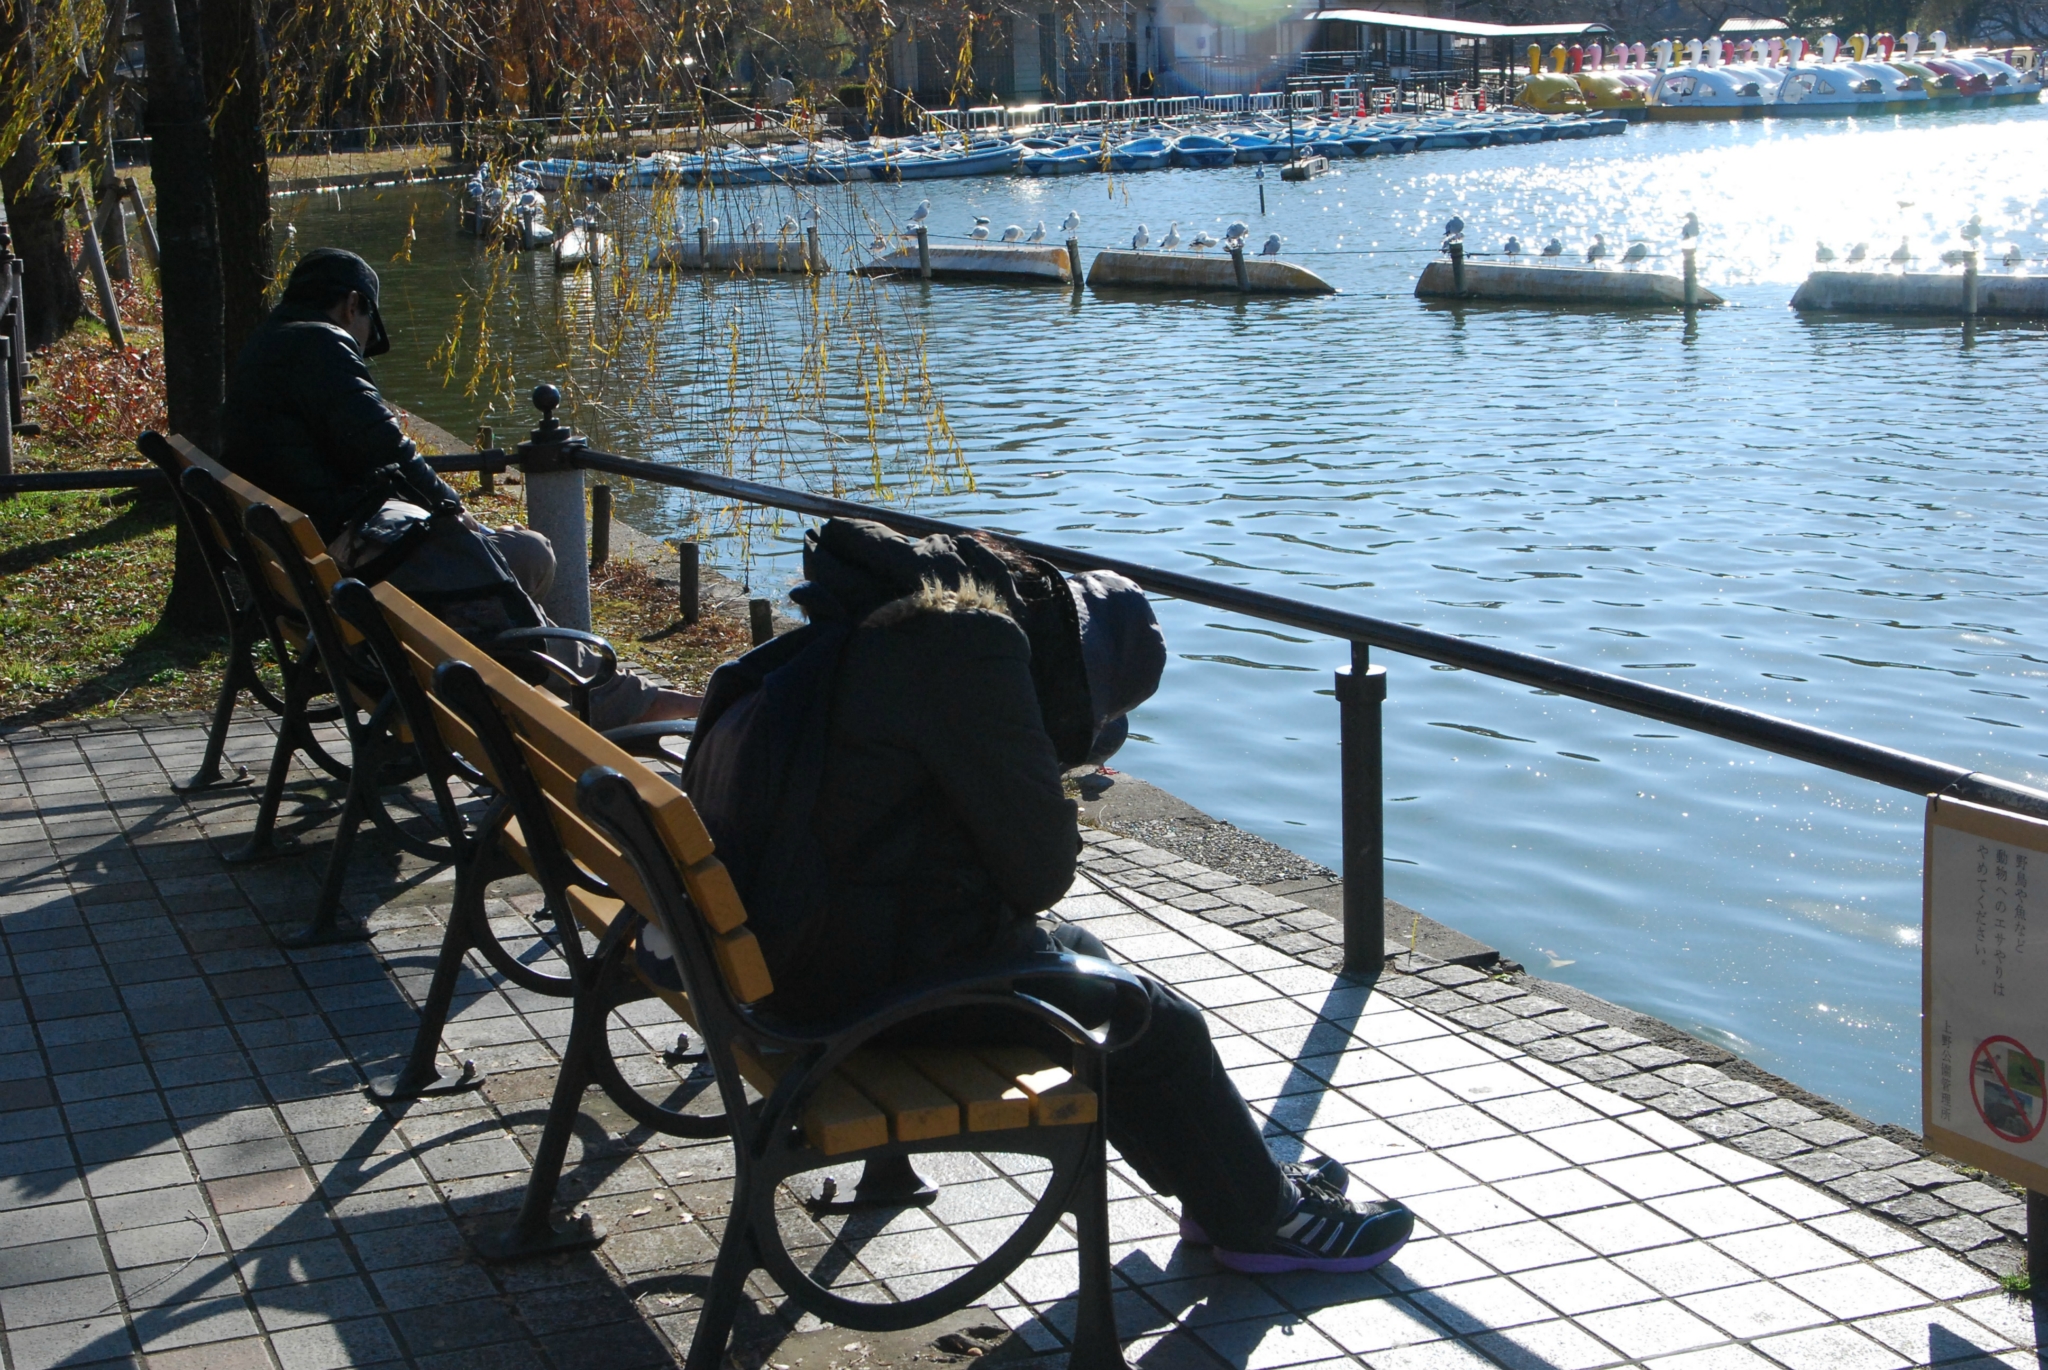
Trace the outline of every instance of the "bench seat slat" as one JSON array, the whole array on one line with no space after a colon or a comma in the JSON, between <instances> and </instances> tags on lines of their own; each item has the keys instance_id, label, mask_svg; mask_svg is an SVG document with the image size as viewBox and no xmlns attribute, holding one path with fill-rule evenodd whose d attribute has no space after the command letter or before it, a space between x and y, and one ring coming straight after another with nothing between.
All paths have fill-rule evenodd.
<instances>
[{"instance_id":1,"label":"bench seat slat","mask_svg":"<svg viewBox=\"0 0 2048 1370\"><path fill-rule=\"evenodd\" d=\"M1033 1120L1039 1127L1093 1123L1097 1118L1098 1102L1096 1094L1075 1080L1071 1072L1032 1047L978 1047L974 1052L991 1068L1016 1084L1031 1100Z\"/></svg>"},{"instance_id":2,"label":"bench seat slat","mask_svg":"<svg viewBox=\"0 0 2048 1370\"><path fill-rule=\"evenodd\" d=\"M1031 1098L1013 1080L1007 1079L967 1050L916 1048L903 1051L905 1060L960 1104L969 1132L1001 1131L1029 1126L1032 1120Z\"/></svg>"},{"instance_id":3,"label":"bench seat slat","mask_svg":"<svg viewBox=\"0 0 2048 1370\"><path fill-rule=\"evenodd\" d=\"M838 1070L888 1115L894 1140L904 1142L952 1136L961 1132L960 1107L954 1099L895 1052L872 1048L851 1055Z\"/></svg>"}]
</instances>

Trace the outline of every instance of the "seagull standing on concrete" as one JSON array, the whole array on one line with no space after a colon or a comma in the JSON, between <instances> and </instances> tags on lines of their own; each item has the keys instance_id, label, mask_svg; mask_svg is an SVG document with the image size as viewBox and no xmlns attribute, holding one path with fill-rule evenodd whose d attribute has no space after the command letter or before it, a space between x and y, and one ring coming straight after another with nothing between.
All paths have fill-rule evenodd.
<instances>
[{"instance_id":1,"label":"seagull standing on concrete","mask_svg":"<svg viewBox=\"0 0 2048 1370\"><path fill-rule=\"evenodd\" d=\"M1503 245L1502 251L1503 255L1514 257L1520 255L1523 249L1518 237L1510 236Z\"/></svg>"},{"instance_id":2,"label":"seagull standing on concrete","mask_svg":"<svg viewBox=\"0 0 2048 1370\"><path fill-rule=\"evenodd\" d=\"M970 232L968 236L972 239L979 241L986 240L989 236L989 219L977 216L975 226Z\"/></svg>"},{"instance_id":3,"label":"seagull standing on concrete","mask_svg":"<svg viewBox=\"0 0 2048 1370\"><path fill-rule=\"evenodd\" d=\"M1166 234L1160 244L1160 250L1165 251L1175 250L1181 242L1177 221L1172 221Z\"/></svg>"},{"instance_id":4,"label":"seagull standing on concrete","mask_svg":"<svg viewBox=\"0 0 2048 1370\"><path fill-rule=\"evenodd\" d=\"M1547 258L1561 257L1564 248L1560 238L1553 237L1541 248L1541 255Z\"/></svg>"},{"instance_id":5,"label":"seagull standing on concrete","mask_svg":"<svg viewBox=\"0 0 2048 1370\"><path fill-rule=\"evenodd\" d=\"M1141 223L1137 227L1132 239L1132 251L1142 251L1150 241L1147 227Z\"/></svg>"},{"instance_id":6,"label":"seagull standing on concrete","mask_svg":"<svg viewBox=\"0 0 2048 1370\"><path fill-rule=\"evenodd\" d=\"M744 229L745 235L751 239L757 239L763 236L765 232L765 227L763 223L757 216L749 220Z\"/></svg>"},{"instance_id":7,"label":"seagull standing on concrete","mask_svg":"<svg viewBox=\"0 0 2048 1370\"><path fill-rule=\"evenodd\" d=\"M1696 243L1701 235L1700 225L1696 213L1688 213L1682 226L1680 235L1682 242L1690 241Z\"/></svg>"},{"instance_id":8,"label":"seagull standing on concrete","mask_svg":"<svg viewBox=\"0 0 2048 1370\"><path fill-rule=\"evenodd\" d=\"M1815 255L1815 262L1822 264L1830 263L1836 260L1836 253L1824 243L1817 243Z\"/></svg>"},{"instance_id":9,"label":"seagull standing on concrete","mask_svg":"<svg viewBox=\"0 0 2048 1370\"><path fill-rule=\"evenodd\" d=\"M1280 251L1282 240L1281 236L1276 233L1269 236L1262 247L1260 255L1268 257L1277 257Z\"/></svg>"},{"instance_id":10,"label":"seagull standing on concrete","mask_svg":"<svg viewBox=\"0 0 2048 1370\"><path fill-rule=\"evenodd\" d=\"M798 220L793 216L785 216L778 231L783 235L788 235L797 232L799 228Z\"/></svg>"},{"instance_id":11,"label":"seagull standing on concrete","mask_svg":"<svg viewBox=\"0 0 2048 1370\"><path fill-rule=\"evenodd\" d=\"M1023 230L1019 225L1013 224L1006 227L1001 236L1001 241L1005 243L1016 243L1023 237Z\"/></svg>"},{"instance_id":12,"label":"seagull standing on concrete","mask_svg":"<svg viewBox=\"0 0 2048 1370\"><path fill-rule=\"evenodd\" d=\"M1636 241L1629 246L1622 257L1622 261L1625 266L1633 267L1647 259L1648 253L1646 242Z\"/></svg>"},{"instance_id":13,"label":"seagull standing on concrete","mask_svg":"<svg viewBox=\"0 0 2048 1370\"><path fill-rule=\"evenodd\" d=\"M1062 234L1071 235L1077 231L1081 220L1078 212L1070 210L1059 228Z\"/></svg>"},{"instance_id":14,"label":"seagull standing on concrete","mask_svg":"<svg viewBox=\"0 0 2048 1370\"><path fill-rule=\"evenodd\" d=\"M1863 262L1867 258L1868 247L1867 243L1857 243L1851 249L1846 260L1851 264Z\"/></svg>"},{"instance_id":15,"label":"seagull standing on concrete","mask_svg":"<svg viewBox=\"0 0 2048 1370\"><path fill-rule=\"evenodd\" d=\"M2020 249L2015 245L2010 245L2002 258L2003 265L2008 269L2014 269L2021 265L2025 259Z\"/></svg>"},{"instance_id":16,"label":"seagull standing on concrete","mask_svg":"<svg viewBox=\"0 0 2048 1370\"><path fill-rule=\"evenodd\" d=\"M1961 236L1974 243L1982 236L1981 216L1973 212L1971 219L1961 230Z\"/></svg>"},{"instance_id":17,"label":"seagull standing on concrete","mask_svg":"<svg viewBox=\"0 0 2048 1370\"><path fill-rule=\"evenodd\" d=\"M1232 240L1242 241L1248 237L1250 230L1249 225L1242 221L1233 221L1224 229L1224 239L1226 243Z\"/></svg>"},{"instance_id":18,"label":"seagull standing on concrete","mask_svg":"<svg viewBox=\"0 0 2048 1370\"><path fill-rule=\"evenodd\" d=\"M1026 244L1040 244L1045 240L1046 230L1043 220L1039 220L1034 229L1025 239Z\"/></svg>"},{"instance_id":19,"label":"seagull standing on concrete","mask_svg":"<svg viewBox=\"0 0 2048 1370\"><path fill-rule=\"evenodd\" d=\"M1604 241L1604 235L1596 234L1593 242L1586 251L1586 260L1589 264L1606 258L1610 253Z\"/></svg>"},{"instance_id":20,"label":"seagull standing on concrete","mask_svg":"<svg viewBox=\"0 0 2048 1370\"><path fill-rule=\"evenodd\" d=\"M1900 245L1891 256L1892 263L1898 265L1905 265L1914 259L1907 237L1902 237Z\"/></svg>"},{"instance_id":21,"label":"seagull standing on concrete","mask_svg":"<svg viewBox=\"0 0 2048 1370\"><path fill-rule=\"evenodd\" d=\"M1200 252L1216 244L1217 240L1208 235L1206 231L1198 230L1190 241L1189 246L1192 251Z\"/></svg>"}]
</instances>

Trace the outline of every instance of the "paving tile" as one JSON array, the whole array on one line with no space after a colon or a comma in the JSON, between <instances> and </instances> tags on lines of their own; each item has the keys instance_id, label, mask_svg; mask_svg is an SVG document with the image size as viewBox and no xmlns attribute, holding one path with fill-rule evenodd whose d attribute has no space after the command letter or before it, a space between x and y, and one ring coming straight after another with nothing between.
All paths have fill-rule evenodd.
<instances>
[{"instance_id":1,"label":"paving tile","mask_svg":"<svg viewBox=\"0 0 2048 1370\"><path fill-rule=\"evenodd\" d=\"M1536 1133L1534 1139L1576 1164L1585 1165L1655 1152L1656 1144L1618 1122L1602 1119L1597 1121L1551 1129Z\"/></svg>"},{"instance_id":2,"label":"paving tile","mask_svg":"<svg viewBox=\"0 0 2048 1370\"><path fill-rule=\"evenodd\" d=\"M1754 1342L1755 1347L1792 1370L1901 1370L1912 1363L1880 1343L1849 1328L1830 1326L1779 1335Z\"/></svg>"},{"instance_id":3,"label":"paving tile","mask_svg":"<svg viewBox=\"0 0 2048 1370\"><path fill-rule=\"evenodd\" d=\"M1860 1320L1856 1328L1903 1355L1916 1365L1931 1365L2009 1349L2009 1338L1949 1308L1933 1307Z\"/></svg>"},{"instance_id":4,"label":"paving tile","mask_svg":"<svg viewBox=\"0 0 2048 1370\"><path fill-rule=\"evenodd\" d=\"M1922 1305L1929 1301L1924 1293L1869 1265L1849 1264L1831 1268L1787 1276L1781 1282L1785 1288L1817 1305L1838 1318L1858 1318Z\"/></svg>"},{"instance_id":5,"label":"paving tile","mask_svg":"<svg viewBox=\"0 0 2048 1370\"><path fill-rule=\"evenodd\" d=\"M1613 1351L1569 1321L1560 1319L1475 1336L1472 1343L1510 1370L1584 1370L1612 1363L1616 1358Z\"/></svg>"},{"instance_id":6,"label":"paving tile","mask_svg":"<svg viewBox=\"0 0 2048 1370\"><path fill-rule=\"evenodd\" d=\"M1723 1187L1649 1198L1648 1206L1697 1236L1708 1237L1774 1225L1783 1221L1779 1214L1737 1190Z\"/></svg>"},{"instance_id":7,"label":"paving tile","mask_svg":"<svg viewBox=\"0 0 2048 1370\"><path fill-rule=\"evenodd\" d=\"M1343 1350L1356 1355L1439 1340L1447 1335L1447 1329L1404 1299L1395 1296L1359 1300L1317 1309L1309 1315L1311 1322Z\"/></svg>"},{"instance_id":8,"label":"paving tile","mask_svg":"<svg viewBox=\"0 0 2048 1370\"><path fill-rule=\"evenodd\" d=\"M1749 1339L1829 1322L1830 1316L1775 1284L1761 1281L1683 1296L1678 1302L1734 1336Z\"/></svg>"},{"instance_id":9,"label":"paving tile","mask_svg":"<svg viewBox=\"0 0 2048 1370\"><path fill-rule=\"evenodd\" d=\"M1590 1257L1594 1253L1553 1225L1543 1222L1529 1222L1467 1233L1454 1239L1462 1246L1497 1269L1510 1273Z\"/></svg>"},{"instance_id":10,"label":"paving tile","mask_svg":"<svg viewBox=\"0 0 2048 1370\"><path fill-rule=\"evenodd\" d=\"M1850 1252L1801 1227L1787 1225L1713 1238L1713 1244L1768 1277L1777 1278L1852 1262L1855 1258Z\"/></svg>"},{"instance_id":11,"label":"paving tile","mask_svg":"<svg viewBox=\"0 0 2048 1370\"><path fill-rule=\"evenodd\" d=\"M1516 1281L1562 1313L1573 1315L1657 1299L1656 1291L1608 1260L1591 1260L1545 1266L1523 1271L1515 1276Z\"/></svg>"},{"instance_id":12,"label":"paving tile","mask_svg":"<svg viewBox=\"0 0 2048 1370\"><path fill-rule=\"evenodd\" d=\"M1408 1296L1412 1305L1435 1321L1458 1333L1474 1334L1493 1329L1540 1321L1553 1317L1553 1311L1508 1279L1497 1277L1410 1292Z\"/></svg>"},{"instance_id":13,"label":"paving tile","mask_svg":"<svg viewBox=\"0 0 2048 1370\"><path fill-rule=\"evenodd\" d=\"M1667 1152L1594 1163L1587 1168L1595 1175L1639 1200L1717 1186L1721 1183L1711 1174Z\"/></svg>"},{"instance_id":14,"label":"paving tile","mask_svg":"<svg viewBox=\"0 0 2048 1370\"><path fill-rule=\"evenodd\" d=\"M1722 1331L1673 1302L1660 1301L1585 1314L1577 1319L1580 1325L1635 1359L1671 1354L1726 1341Z\"/></svg>"},{"instance_id":15,"label":"paving tile","mask_svg":"<svg viewBox=\"0 0 2048 1370\"><path fill-rule=\"evenodd\" d=\"M1912 1236L1864 1214L1849 1212L1812 1219L1809 1225L1812 1229L1830 1237L1862 1255L1872 1257L1921 1248L1924 1244Z\"/></svg>"},{"instance_id":16,"label":"paving tile","mask_svg":"<svg viewBox=\"0 0 2048 1370\"><path fill-rule=\"evenodd\" d=\"M1940 1252L1924 1248L1918 1250L1880 1258L1874 1263L1878 1268L1936 1298L1945 1300L1962 1298L1997 1287L1997 1282L1985 1272Z\"/></svg>"},{"instance_id":17,"label":"paving tile","mask_svg":"<svg viewBox=\"0 0 2048 1370\"><path fill-rule=\"evenodd\" d=\"M1623 1203L1627 1197L1612 1187L1581 1170L1570 1169L1504 1181L1495 1186L1502 1194L1538 1216L1550 1217Z\"/></svg>"},{"instance_id":18,"label":"paving tile","mask_svg":"<svg viewBox=\"0 0 2048 1370\"><path fill-rule=\"evenodd\" d=\"M1755 1281L1754 1274L1729 1256L1705 1243L1690 1242L1623 1254L1615 1257L1616 1264L1666 1295L1679 1296Z\"/></svg>"}]
</instances>

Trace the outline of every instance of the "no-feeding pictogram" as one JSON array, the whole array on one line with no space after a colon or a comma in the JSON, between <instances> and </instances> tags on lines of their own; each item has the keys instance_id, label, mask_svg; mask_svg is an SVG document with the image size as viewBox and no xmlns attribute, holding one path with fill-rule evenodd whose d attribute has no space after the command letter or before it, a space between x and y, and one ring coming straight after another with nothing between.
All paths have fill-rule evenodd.
<instances>
[{"instance_id":1,"label":"no-feeding pictogram","mask_svg":"<svg viewBox=\"0 0 2048 1370\"><path fill-rule=\"evenodd\" d=\"M2003 1035L1990 1037L1979 1044L1972 1058L1969 1077L1973 1101L1985 1126L2002 1139L2014 1143L2027 1143L2039 1135L2048 1116L2048 1094L2044 1094L2043 1062L2018 1041Z\"/></svg>"}]
</instances>

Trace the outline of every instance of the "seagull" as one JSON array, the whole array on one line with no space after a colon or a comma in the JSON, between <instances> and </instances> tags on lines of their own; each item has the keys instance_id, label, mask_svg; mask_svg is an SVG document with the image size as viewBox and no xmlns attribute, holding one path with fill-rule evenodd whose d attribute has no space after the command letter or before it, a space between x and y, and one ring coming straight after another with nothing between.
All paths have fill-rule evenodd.
<instances>
[{"instance_id":1,"label":"seagull","mask_svg":"<svg viewBox=\"0 0 2048 1370\"><path fill-rule=\"evenodd\" d=\"M1974 212L1971 219L1961 230L1961 236L1968 240L1974 242L1980 238L1982 234L1981 216Z\"/></svg>"},{"instance_id":2,"label":"seagull","mask_svg":"<svg viewBox=\"0 0 2048 1370\"><path fill-rule=\"evenodd\" d=\"M748 238L760 238L765 232L764 223L756 216L750 219L743 230Z\"/></svg>"},{"instance_id":3,"label":"seagull","mask_svg":"<svg viewBox=\"0 0 2048 1370\"><path fill-rule=\"evenodd\" d=\"M1965 249L1952 249L1943 253L1940 259L1944 265L1954 266L1962 264L1974 255L1972 251Z\"/></svg>"},{"instance_id":4,"label":"seagull","mask_svg":"<svg viewBox=\"0 0 2048 1370\"><path fill-rule=\"evenodd\" d=\"M1512 257L1517 256L1523 251L1518 237L1510 236L1503 245L1502 250L1503 255Z\"/></svg>"},{"instance_id":5,"label":"seagull","mask_svg":"<svg viewBox=\"0 0 2048 1370\"><path fill-rule=\"evenodd\" d=\"M793 216L786 216L779 228L779 233L785 235L795 233L799 227L797 219Z\"/></svg>"},{"instance_id":6,"label":"seagull","mask_svg":"<svg viewBox=\"0 0 2048 1370\"><path fill-rule=\"evenodd\" d=\"M1149 236L1146 226L1141 223L1137 227L1132 239L1132 251L1142 251L1149 242Z\"/></svg>"},{"instance_id":7,"label":"seagull","mask_svg":"<svg viewBox=\"0 0 2048 1370\"><path fill-rule=\"evenodd\" d=\"M1226 242L1232 240L1243 240L1249 237L1250 228L1248 224L1242 221L1233 221L1224 229L1224 238Z\"/></svg>"},{"instance_id":8,"label":"seagull","mask_svg":"<svg viewBox=\"0 0 2048 1370\"><path fill-rule=\"evenodd\" d=\"M1867 243L1858 243L1852 247L1847 258L1848 263L1860 263L1866 259L1868 248Z\"/></svg>"},{"instance_id":9,"label":"seagull","mask_svg":"<svg viewBox=\"0 0 2048 1370\"><path fill-rule=\"evenodd\" d=\"M1165 251L1175 250L1181 242L1177 221L1172 221L1166 234L1160 244L1160 250Z\"/></svg>"},{"instance_id":10,"label":"seagull","mask_svg":"<svg viewBox=\"0 0 2048 1370\"><path fill-rule=\"evenodd\" d=\"M1596 234L1595 239L1586 251L1586 261L1590 263L1606 258L1610 253L1604 241L1604 235Z\"/></svg>"},{"instance_id":11,"label":"seagull","mask_svg":"<svg viewBox=\"0 0 2048 1370\"><path fill-rule=\"evenodd\" d=\"M1689 213L1681 229L1681 239L1688 240L1697 240L1700 236L1700 227L1696 213Z\"/></svg>"},{"instance_id":12,"label":"seagull","mask_svg":"<svg viewBox=\"0 0 2048 1370\"><path fill-rule=\"evenodd\" d=\"M889 243L881 234L877 233L869 245L870 251L878 253L888 251Z\"/></svg>"},{"instance_id":13,"label":"seagull","mask_svg":"<svg viewBox=\"0 0 2048 1370\"><path fill-rule=\"evenodd\" d=\"M1217 244L1217 240L1208 235L1205 231L1198 230L1190 241L1189 245L1191 250L1199 252Z\"/></svg>"},{"instance_id":14,"label":"seagull","mask_svg":"<svg viewBox=\"0 0 2048 1370\"><path fill-rule=\"evenodd\" d=\"M720 220L715 216L707 218L701 227L712 236L716 236L720 226Z\"/></svg>"},{"instance_id":15,"label":"seagull","mask_svg":"<svg viewBox=\"0 0 2048 1370\"><path fill-rule=\"evenodd\" d=\"M1646 242L1638 241L1633 243L1627 248L1621 260L1626 265L1634 265L1647 259L1648 253Z\"/></svg>"},{"instance_id":16,"label":"seagull","mask_svg":"<svg viewBox=\"0 0 2048 1370\"><path fill-rule=\"evenodd\" d=\"M1060 231L1064 234L1071 235L1077 231L1081 220L1078 212L1070 210L1061 224Z\"/></svg>"},{"instance_id":17,"label":"seagull","mask_svg":"<svg viewBox=\"0 0 2048 1370\"><path fill-rule=\"evenodd\" d=\"M1011 224L1005 228L1001 236L1001 241L1005 243L1016 243L1023 237L1023 230L1019 225Z\"/></svg>"},{"instance_id":18,"label":"seagull","mask_svg":"<svg viewBox=\"0 0 2048 1370\"><path fill-rule=\"evenodd\" d=\"M1455 215L1445 223L1443 234L1445 242L1462 239L1465 226L1462 218Z\"/></svg>"},{"instance_id":19,"label":"seagull","mask_svg":"<svg viewBox=\"0 0 2048 1370\"><path fill-rule=\"evenodd\" d=\"M914 226L920 226L926 222L930 209L930 199L923 199L909 217L909 223Z\"/></svg>"},{"instance_id":20,"label":"seagull","mask_svg":"<svg viewBox=\"0 0 2048 1370\"><path fill-rule=\"evenodd\" d=\"M1899 247L1895 250L1890 259L1894 264L1903 265L1913 260L1913 254L1910 249L1908 238L1902 237Z\"/></svg>"},{"instance_id":21,"label":"seagull","mask_svg":"<svg viewBox=\"0 0 2048 1370\"><path fill-rule=\"evenodd\" d=\"M1262 246L1260 255L1270 257L1277 257L1281 248L1282 240L1279 234L1271 234Z\"/></svg>"},{"instance_id":22,"label":"seagull","mask_svg":"<svg viewBox=\"0 0 2048 1370\"><path fill-rule=\"evenodd\" d=\"M2002 259L2003 265L2009 269L2017 268L2024 262L2025 258L2021 251L2015 244L2008 247Z\"/></svg>"},{"instance_id":23,"label":"seagull","mask_svg":"<svg viewBox=\"0 0 2048 1370\"><path fill-rule=\"evenodd\" d=\"M1561 239L1554 237L1547 241L1541 250L1541 256L1552 258L1560 257L1564 251Z\"/></svg>"},{"instance_id":24,"label":"seagull","mask_svg":"<svg viewBox=\"0 0 2048 1370\"><path fill-rule=\"evenodd\" d=\"M989 219L977 216L975 226L970 232L968 236L977 241L986 240L989 236Z\"/></svg>"},{"instance_id":25,"label":"seagull","mask_svg":"<svg viewBox=\"0 0 2048 1370\"><path fill-rule=\"evenodd\" d=\"M1837 259L1835 252L1824 243L1817 243L1815 255L1815 262L1823 264L1832 262Z\"/></svg>"},{"instance_id":26,"label":"seagull","mask_svg":"<svg viewBox=\"0 0 2048 1370\"><path fill-rule=\"evenodd\" d=\"M1043 220L1039 220L1034 229L1025 239L1026 244L1038 244L1044 242L1046 231Z\"/></svg>"}]
</instances>

